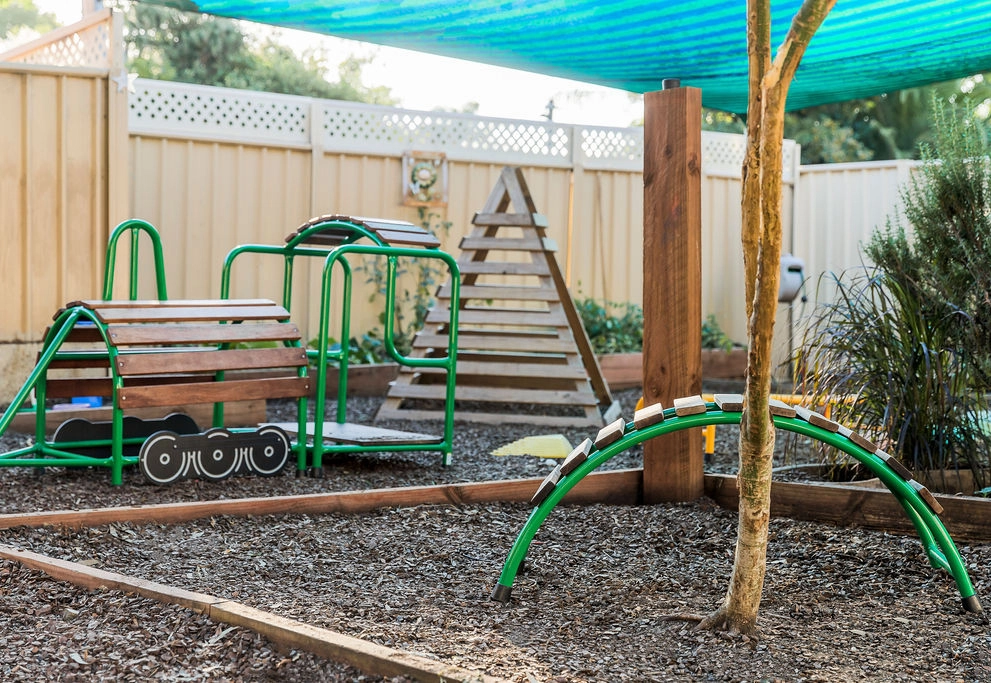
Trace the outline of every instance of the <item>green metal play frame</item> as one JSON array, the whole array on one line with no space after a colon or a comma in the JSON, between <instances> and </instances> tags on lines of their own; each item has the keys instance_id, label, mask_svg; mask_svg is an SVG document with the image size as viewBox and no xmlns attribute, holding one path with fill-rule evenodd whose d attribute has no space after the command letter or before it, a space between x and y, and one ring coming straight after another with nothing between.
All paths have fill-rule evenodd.
<instances>
[{"instance_id":1,"label":"green metal play frame","mask_svg":"<svg viewBox=\"0 0 991 683\"><path fill-rule=\"evenodd\" d=\"M0 434L5 433L18 413L35 413L34 444L0 455L0 466L35 467L66 466L106 467L111 470L111 484L121 485L123 466L136 464L138 456L124 456L123 446L140 445L145 437L124 439L123 414L116 397L124 383L116 364L118 352L108 337L107 327L85 306L71 305L60 311L46 334L36 366L0 418ZM307 351L308 358L317 367L316 406L323 406L326 399L327 369L331 362L339 365L337 422L345 422L349 346L343 343L339 351L331 350L328 340L331 314L331 276L336 264L343 273L342 339L349 339L350 329L352 269L346 258L351 255L368 255L387 259L386 312L395 310L397 264L399 257L440 259L450 271L452 288L448 350L444 357L422 359L405 357L395 349L393 315L385 315L384 342L389 354L397 363L414 367L434 367L446 370L445 422L443 436L434 443L373 445L325 444L323 438L324 410L315 410L316 434L311 447L306 444L307 397L298 398L298 440L293 446L299 472L306 470L309 454L313 473L321 475L324 453L420 450L441 451L444 465L450 464L452 451L457 328L460 275L455 259L436 248L391 247L376 234L356 223L338 217L317 223L296 235L283 246L247 245L237 247L228 254L223 267L221 299L229 298L231 268L236 257L245 253L278 254L284 258L283 307L291 311L293 262L297 256L324 258L320 311L319 348ZM52 363L61 359L108 361L111 377L111 438L78 442L51 442L46 435L45 413L47 374ZM161 237L155 228L146 221L134 219L120 223L112 232L107 246L102 299L112 300L118 241L126 234L130 237L129 300L138 299L138 253L140 233L144 232L151 242L158 301L168 300ZM64 351L61 346L80 323L94 327L107 349ZM320 248L303 245L308 238L330 228L347 235L340 246ZM76 448L110 447L110 457L88 456L73 452ZM213 427L223 427L224 403L214 403ZM299 368L299 376L305 376L307 368ZM223 381L223 372L218 372L216 380ZM373 244L355 243L366 238ZM299 341L286 345L301 346Z\"/></svg>"},{"instance_id":2,"label":"green metal play frame","mask_svg":"<svg viewBox=\"0 0 991 683\"><path fill-rule=\"evenodd\" d=\"M324 454L388 451L441 451L444 465L450 465L452 452L460 287L460 273L456 260L447 253L435 248L424 249L388 246L376 233L350 221L337 218L316 223L295 235L283 246L251 244L236 247L229 252L223 266L220 298L228 298L232 268L236 258L247 253L277 255L284 259L283 284L283 306L291 311L293 267L296 256L323 258L318 348L306 351L316 368L316 406L325 405L327 390L327 372L332 362L339 367L336 422L342 424L346 421L349 348L353 272L347 256L366 255L385 258L387 270L385 312L395 311L398 258L423 258L440 260L449 270L451 287L448 345L445 356L430 358L414 358L402 355L395 347L394 315L385 314L383 341L389 356L398 364L410 367L441 368L446 372L443 436L436 444L391 444L386 447L380 445L326 444L322 438L325 417L322 410L316 410L314 416L314 443L309 448L314 473L321 474ZM332 281L336 265L342 274L341 344L337 350L331 349L329 342L332 301ZM340 245L331 249L307 246L309 240L327 230L348 232ZM298 470L305 469L305 453L298 451ZM362 238L372 241L372 245L356 242Z\"/></svg>"},{"instance_id":3,"label":"green metal play frame","mask_svg":"<svg viewBox=\"0 0 991 683\"><path fill-rule=\"evenodd\" d=\"M915 528L931 565L948 571L954 579L961 595L963 608L970 612L980 613L982 608L959 552L942 522L915 489L882 459L842 435L811 424L799 418L773 416L774 427L807 436L840 449L871 470L899 501ZM633 422L626 424L622 438L600 450L590 452L586 461L558 481L548 496L534 508L511 548L491 598L501 602L509 602L514 580L539 529L551 512L580 480L616 455L646 440L684 429L724 424L739 424L743 413L722 411L713 403L706 403L707 412L685 416L677 416L674 409L664 410L664 420L639 430Z\"/></svg>"}]
</instances>

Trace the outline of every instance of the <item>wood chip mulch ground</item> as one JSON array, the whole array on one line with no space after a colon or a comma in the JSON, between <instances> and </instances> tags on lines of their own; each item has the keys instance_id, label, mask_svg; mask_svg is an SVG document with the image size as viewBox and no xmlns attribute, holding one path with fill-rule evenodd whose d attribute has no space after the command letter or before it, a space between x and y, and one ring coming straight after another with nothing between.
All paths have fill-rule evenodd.
<instances>
[{"instance_id":1,"label":"wood chip mulch ground","mask_svg":"<svg viewBox=\"0 0 991 683\"><path fill-rule=\"evenodd\" d=\"M173 526L119 523L83 530L17 528L1 532L0 543L223 598L488 675L514 681L991 681L991 631L985 618L963 613L955 586L947 573L930 567L915 537L773 519L759 639L696 631L691 623L664 620L666 614L714 610L725 593L735 540L736 516L704 499L694 503L635 507L562 507L553 513L537 538L508 605L488 600L506 555L530 510L525 505L437 506L381 510L366 514L207 519ZM248 630L217 623L188 610L113 591L86 591L7 561L0 562L0 680L386 681L300 651L283 650ZM285 474L270 479L243 477L220 483L185 482L169 487L151 487L129 472L123 487L110 487L106 471L50 471L41 476L24 469L0 469L0 511L7 512L198 500L540 476L555 464L534 457L493 457L490 451L528 433L548 433L548 428L466 425L456 429L455 465L442 469L435 454L383 454L338 459L322 481ZM979 594L991 608L991 544L960 547ZM721 427L712 471L731 471L735 455L735 429ZM617 467L637 466L640 453L628 453L611 464ZM595 430L561 430L574 444Z\"/></svg>"}]
</instances>

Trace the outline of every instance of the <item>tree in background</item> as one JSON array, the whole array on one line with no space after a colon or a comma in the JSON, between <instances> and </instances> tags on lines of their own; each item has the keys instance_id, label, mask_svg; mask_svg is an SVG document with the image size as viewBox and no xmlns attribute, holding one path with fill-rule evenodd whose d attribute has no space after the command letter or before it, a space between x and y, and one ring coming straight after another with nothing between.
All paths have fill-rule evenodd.
<instances>
[{"instance_id":1,"label":"tree in background","mask_svg":"<svg viewBox=\"0 0 991 683\"><path fill-rule=\"evenodd\" d=\"M306 96L390 105L397 103L386 86L370 87L362 84L362 68L370 60L350 57L339 65L336 81L328 80L329 70L325 56L318 51L307 51L301 59L288 47L270 38L260 41L244 33L236 21L137 3L121 3L126 20L125 37L130 69L142 77Z\"/></svg>"},{"instance_id":2,"label":"tree in background","mask_svg":"<svg viewBox=\"0 0 991 683\"><path fill-rule=\"evenodd\" d=\"M40 34L56 28L59 24L54 14L41 12L35 5L34 0L0 0L0 41L6 40L12 37L22 28L30 29Z\"/></svg>"},{"instance_id":3,"label":"tree in background","mask_svg":"<svg viewBox=\"0 0 991 683\"><path fill-rule=\"evenodd\" d=\"M785 137L801 144L801 164L816 164L897 159L920 159L920 144L932 142L933 100L937 99L951 103L965 101L970 102L978 118L988 118L987 110L991 101L991 79L978 74L971 77L888 93L861 99L816 106L790 112L785 115ZM746 127L744 118L727 112L706 109L703 114L703 130L742 133Z\"/></svg>"}]
</instances>

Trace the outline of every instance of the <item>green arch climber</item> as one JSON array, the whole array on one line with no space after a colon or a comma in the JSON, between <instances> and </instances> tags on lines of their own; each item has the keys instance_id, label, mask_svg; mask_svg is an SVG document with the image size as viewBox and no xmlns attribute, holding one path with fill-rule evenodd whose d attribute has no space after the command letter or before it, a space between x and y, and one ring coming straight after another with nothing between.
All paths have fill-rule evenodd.
<instances>
[{"instance_id":1,"label":"green arch climber","mask_svg":"<svg viewBox=\"0 0 991 683\"><path fill-rule=\"evenodd\" d=\"M805 417L812 416L823 427L796 416L772 415L775 427L807 436L838 448L869 468L899 501L915 528L931 565L948 571L954 579L961 596L963 609L980 614L982 608L961 557L951 537L931 505L940 506L923 486L888 463L894 461L880 450L870 451L860 444L868 441L815 413L806 413ZM561 464L540 486L549 492L533 510L510 550L497 583L490 597L495 600L508 603L516 575L538 530L554 508L580 480L616 455L646 440L680 430L722 424L740 424L742 412L732 409L722 410L716 403L705 403L705 412L681 416L672 408L657 413L654 424L638 428L635 422L626 423L619 439L600 448L591 445L583 462L566 474L561 474ZM583 456L581 445L572 455Z\"/></svg>"}]
</instances>

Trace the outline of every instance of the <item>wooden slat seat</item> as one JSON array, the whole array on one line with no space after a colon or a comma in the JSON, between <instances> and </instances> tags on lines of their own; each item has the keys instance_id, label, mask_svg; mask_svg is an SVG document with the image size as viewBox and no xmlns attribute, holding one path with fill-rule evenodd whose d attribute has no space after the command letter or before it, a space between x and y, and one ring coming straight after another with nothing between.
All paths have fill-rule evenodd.
<instances>
[{"instance_id":1,"label":"wooden slat seat","mask_svg":"<svg viewBox=\"0 0 991 683\"><path fill-rule=\"evenodd\" d=\"M119 377L122 385L116 396L117 406L123 409L274 398L297 398L308 394L310 381L306 376L300 377L300 369L308 365L305 350L298 345L301 334L284 307L263 299L240 300L130 301L81 301L72 303L90 310L98 321L106 326L109 349L95 325L76 325L68 341L90 341L90 349L71 348L58 353L49 370L107 368L103 377L50 377L45 384L50 398L68 398L74 396L113 396L113 373ZM233 345L259 342L274 343L274 348L239 348ZM265 371L230 375L237 371ZM112 355L114 373L109 372Z\"/></svg>"}]
</instances>

